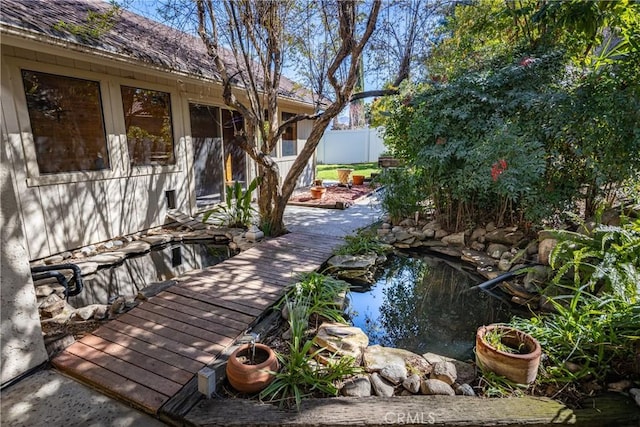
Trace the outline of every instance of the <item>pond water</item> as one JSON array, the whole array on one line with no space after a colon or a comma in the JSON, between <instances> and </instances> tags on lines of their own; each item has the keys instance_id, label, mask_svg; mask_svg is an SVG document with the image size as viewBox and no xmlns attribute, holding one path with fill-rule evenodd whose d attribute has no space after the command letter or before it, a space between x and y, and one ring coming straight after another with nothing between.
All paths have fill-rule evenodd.
<instances>
[{"instance_id":1,"label":"pond water","mask_svg":"<svg viewBox=\"0 0 640 427\"><path fill-rule=\"evenodd\" d=\"M69 298L69 303L76 308L91 304L106 304L118 296L131 297L137 295L138 291L152 283L172 279L193 270L205 268L219 263L229 258L233 255L228 246L216 244L206 241L172 243L155 248L149 252L139 255L126 258L122 263L98 270L95 274L83 277L84 288L79 295Z\"/></svg>"},{"instance_id":2,"label":"pond water","mask_svg":"<svg viewBox=\"0 0 640 427\"><path fill-rule=\"evenodd\" d=\"M476 329L483 324L506 321L511 317L509 305L477 289L468 289L484 281L480 276L463 269L460 265L441 258L420 254L392 257L378 281L364 292L350 292L349 314L354 325L359 327L369 336L370 345L375 344L406 349L419 354L431 352L462 360L473 358L473 350Z\"/></svg>"}]
</instances>

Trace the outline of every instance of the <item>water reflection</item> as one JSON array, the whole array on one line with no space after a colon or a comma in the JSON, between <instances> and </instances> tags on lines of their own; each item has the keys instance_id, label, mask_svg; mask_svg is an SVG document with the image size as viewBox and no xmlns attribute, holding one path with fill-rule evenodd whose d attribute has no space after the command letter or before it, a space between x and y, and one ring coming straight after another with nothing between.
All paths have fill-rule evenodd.
<instances>
[{"instance_id":1,"label":"water reflection","mask_svg":"<svg viewBox=\"0 0 640 427\"><path fill-rule=\"evenodd\" d=\"M353 324L361 328L370 337L370 343L402 348L418 353L432 352L460 359L471 358L477 326L490 323L505 321L509 319L509 306L479 291L464 292L483 280L458 266L440 258L424 255L414 255L410 257L399 256L392 259L383 276L366 292L350 292L350 309Z\"/></svg>"},{"instance_id":2,"label":"water reflection","mask_svg":"<svg viewBox=\"0 0 640 427\"><path fill-rule=\"evenodd\" d=\"M78 296L69 298L69 303L75 307L80 307L90 304L107 304L109 300L117 296L135 296L139 290L154 282L172 279L193 270L200 269L217 264L232 256L227 245L216 245L205 242L194 242L192 243L176 243L163 246L141 255L127 258L120 264L99 270L94 274L84 278L84 289Z\"/></svg>"}]
</instances>

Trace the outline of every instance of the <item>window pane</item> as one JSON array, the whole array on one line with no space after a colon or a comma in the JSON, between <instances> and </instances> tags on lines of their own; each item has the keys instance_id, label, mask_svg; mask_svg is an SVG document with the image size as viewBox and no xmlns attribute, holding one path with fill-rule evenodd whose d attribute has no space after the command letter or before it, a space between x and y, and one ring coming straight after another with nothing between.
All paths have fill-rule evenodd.
<instances>
[{"instance_id":1,"label":"window pane","mask_svg":"<svg viewBox=\"0 0 640 427\"><path fill-rule=\"evenodd\" d=\"M293 156L297 155L297 122L288 125L284 132L282 136L282 156ZM282 115L282 120L283 122L295 116L295 114L283 112Z\"/></svg>"},{"instance_id":2,"label":"window pane","mask_svg":"<svg viewBox=\"0 0 640 427\"><path fill-rule=\"evenodd\" d=\"M173 136L170 103L170 94L165 92L122 86L121 90L125 119L128 147L131 165L135 166L148 165L166 165L175 163Z\"/></svg>"},{"instance_id":3,"label":"window pane","mask_svg":"<svg viewBox=\"0 0 640 427\"><path fill-rule=\"evenodd\" d=\"M220 115L219 108L215 107L193 104L189 104L191 127L191 134L194 156L194 171L196 198L196 203L198 207L220 202L222 198L224 176L223 171L223 160Z\"/></svg>"},{"instance_id":4,"label":"window pane","mask_svg":"<svg viewBox=\"0 0 640 427\"><path fill-rule=\"evenodd\" d=\"M222 112L224 159L225 177L225 181L229 184L235 181L241 182L246 187L246 154L236 141L245 137L244 132L244 120L241 114L237 112L224 109Z\"/></svg>"},{"instance_id":5,"label":"window pane","mask_svg":"<svg viewBox=\"0 0 640 427\"><path fill-rule=\"evenodd\" d=\"M92 171L110 168L102 111L99 82L31 71L22 70L22 74L38 166L40 174L48 174L79 171Z\"/></svg>"}]
</instances>

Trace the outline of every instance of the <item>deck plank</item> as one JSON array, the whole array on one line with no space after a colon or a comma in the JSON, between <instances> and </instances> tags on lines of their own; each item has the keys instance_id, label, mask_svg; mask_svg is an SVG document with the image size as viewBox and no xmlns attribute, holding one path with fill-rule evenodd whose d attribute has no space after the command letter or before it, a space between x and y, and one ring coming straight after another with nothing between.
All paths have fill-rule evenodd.
<instances>
[{"instance_id":1,"label":"deck plank","mask_svg":"<svg viewBox=\"0 0 640 427\"><path fill-rule=\"evenodd\" d=\"M126 346L118 344L94 335L88 335L79 340L81 343L96 349L114 357L118 358L141 368L155 373L176 383L184 385L193 377L193 373L187 371L176 367L152 356L147 355L138 352Z\"/></svg>"},{"instance_id":2,"label":"deck plank","mask_svg":"<svg viewBox=\"0 0 640 427\"><path fill-rule=\"evenodd\" d=\"M154 373L98 350L81 342L75 342L64 351L89 361L101 367L145 386L166 396L171 396L176 393L181 389L182 385L174 382Z\"/></svg>"},{"instance_id":3,"label":"deck plank","mask_svg":"<svg viewBox=\"0 0 640 427\"><path fill-rule=\"evenodd\" d=\"M164 404L171 408L191 407L197 401L192 398L195 389L196 373L225 352L270 307L274 306L297 279L300 273L314 271L324 263L336 245L336 239L328 236L309 236L297 234L289 234L279 238L264 241L230 259L211 267L176 278L176 284L149 298L140 305L110 321L72 345L53 359L52 363L59 369L108 394L153 414L159 414Z\"/></svg>"},{"instance_id":4,"label":"deck plank","mask_svg":"<svg viewBox=\"0 0 640 427\"><path fill-rule=\"evenodd\" d=\"M107 328L100 328L91 334L98 337L123 346L127 348L138 352L147 356L155 358L168 364L179 368L192 374L196 373L203 367L204 363L200 362L163 348L138 339L134 337L123 334Z\"/></svg>"},{"instance_id":5,"label":"deck plank","mask_svg":"<svg viewBox=\"0 0 640 427\"><path fill-rule=\"evenodd\" d=\"M151 389L133 381L124 376L118 375L91 362L67 352L63 351L53 359L52 363L59 370L95 387L106 394L115 397L120 398L132 404L141 409L151 413L156 413L161 406L168 400L168 397ZM135 399L130 398L135 395Z\"/></svg>"}]
</instances>

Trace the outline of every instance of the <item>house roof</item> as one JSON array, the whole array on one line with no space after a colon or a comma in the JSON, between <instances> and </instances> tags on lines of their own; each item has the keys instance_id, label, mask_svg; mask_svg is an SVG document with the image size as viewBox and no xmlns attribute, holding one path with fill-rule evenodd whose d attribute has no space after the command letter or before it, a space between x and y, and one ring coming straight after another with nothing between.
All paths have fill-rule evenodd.
<instances>
[{"instance_id":1,"label":"house roof","mask_svg":"<svg viewBox=\"0 0 640 427\"><path fill-rule=\"evenodd\" d=\"M46 36L49 42L61 42L100 54L120 58L126 58L145 65L204 79L221 82L213 62L200 38L173 28L123 9L113 22L113 26L96 38L79 36L68 30L69 26L81 26L86 25L89 12L104 14L112 8L112 4L97 0L2 0L0 7L0 24L3 33L12 33L25 36ZM313 104L310 93L292 81L283 77L280 83L280 96L308 104ZM237 70L232 52L227 51L223 60L229 67L232 76ZM60 23L64 23L67 28L61 28ZM239 81L234 83L241 86Z\"/></svg>"}]
</instances>

